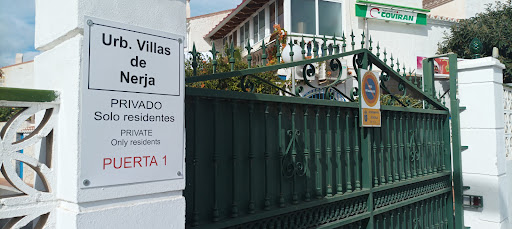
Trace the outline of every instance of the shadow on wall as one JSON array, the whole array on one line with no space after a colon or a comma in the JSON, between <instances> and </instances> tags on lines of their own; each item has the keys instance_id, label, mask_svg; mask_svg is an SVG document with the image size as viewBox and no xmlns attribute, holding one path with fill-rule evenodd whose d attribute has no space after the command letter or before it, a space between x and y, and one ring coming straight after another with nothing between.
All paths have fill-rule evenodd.
<instances>
[{"instance_id":1,"label":"shadow on wall","mask_svg":"<svg viewBox=\"0 0 512 229\"><path fill-rule=\"evenodd\" d=\"M397 22L389 22L382 20L368 19L368 25L371 36L372 32L373 31L387 33L395 33L398 35L404 35L404 34L420 36L428 36L428 31L431 30L431 26L419 25L413 24L409 24ZM365 26L365 20L358 20L358 29L364 30ZM374 38L376 42L380 39Z\"/></svg>"}]
</instances>

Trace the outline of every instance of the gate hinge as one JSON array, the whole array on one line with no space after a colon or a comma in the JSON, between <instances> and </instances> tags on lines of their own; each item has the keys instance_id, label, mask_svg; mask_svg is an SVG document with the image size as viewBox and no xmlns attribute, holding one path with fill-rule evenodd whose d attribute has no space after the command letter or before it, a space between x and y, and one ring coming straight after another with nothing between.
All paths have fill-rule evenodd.
<instances>
[{"instance_id":1,"label":"gate hinge","mask_svg":"<svg viewBox=\"0 0 512 229\"><path fill-rule=\"evenodd\" d=\"M463 207L468 208L482 208L483 206L483 196L469 195L463 195Z\"/></svg>"}]
</instances>

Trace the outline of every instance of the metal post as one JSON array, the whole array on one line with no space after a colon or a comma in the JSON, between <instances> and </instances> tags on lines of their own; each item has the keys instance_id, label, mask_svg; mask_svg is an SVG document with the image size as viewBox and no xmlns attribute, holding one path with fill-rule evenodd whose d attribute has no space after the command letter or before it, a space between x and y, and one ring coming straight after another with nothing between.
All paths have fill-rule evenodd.
<instances>
[{"instance_id":1,"label":"metal post","mask_svg":"<svg viewBox=\"0 0 512 229\"><path fill-rule=\"evenodd\" d=\"M360 140L362 163L362 188L367 189L373 190L372 181L372 154L371 149L370 128L358 127L356 124L355 128L360 128ZM369 210L374 208L373 204L374 200L373 192L371 191L368 197L367 205ZM367 225L367 229L374 228L374 216L372 211ZM363 64L362 69L368 69L368 56L365 52L363 59ZM362 81L362 76L357 79ZM362 88L358 93L362 93ZM359 120L355 123L360 123L360 120ZM360 113L359 116L363 116Z\"/></svg>"},{"instance_id":2,"label":"metal post","mask_svg":"<svg viewBox=\"0 0 512 229\"><path fill-rule=\"evenodd\" d=\"M435 93L434 78L435 71L434 73L434 63L435 59L433 58L427 58L422 61L423 69L423 87L424 91L430 95L435 98L436 97Z\"/></svg>"},{"instance_id":3,"label":"metal post","mask_svg":"<svg viewBox=\"0 0 512 229\"><path fill-rule=\"evenodd\" d=\"M456 96L457 94L457 76L458 72L457 67L457 54L449 54L450 78L450 106L452 137L453 166L453 178L455 205L455 228L460 229L464 229L463 200L463 196L462 198L463 190L462 172L461 153L461 148L460 125L460 113L459 102Z\"/></svg>"}]
</instances>

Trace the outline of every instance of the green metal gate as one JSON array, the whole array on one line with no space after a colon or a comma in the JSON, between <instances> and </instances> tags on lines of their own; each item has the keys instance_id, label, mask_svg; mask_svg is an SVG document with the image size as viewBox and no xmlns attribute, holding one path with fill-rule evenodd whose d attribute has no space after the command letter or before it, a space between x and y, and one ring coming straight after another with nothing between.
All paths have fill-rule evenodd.
<instances>
[{"instance_id":1,"label":"green metal gate","mask_svg":"<svg viewBox=\"0 0 512 229\"><path fill-rule=\"evenodd\" d=\"M233 45L228 58L232 72L216 73L217 61L213 61L213 74L187 77L186 100L186 224L188 228L415 228L455 228L455 223L454 205L452 189L451 146L449 111L431 87L422 90L420 80L400 67L398 60L388 65L387 53L372 52L373 47L355 50L355 43L352 36L352 51L346 51L346 39L314 39L308 47L303 38L295 44L292 36L289 45L301 45L303 57L313 50L312 59L255 68L234 70ZM310 99L299 97L300 88L290 93L259 77L259 73L297 66L304 67L304 77L314 74L311 63L323 62L335 73L340 73L341 65L337 58L352 58L356 72L360 69L380 69L383 95L382 116L382 128L360 128L357 87L349 95L343 94L349 102ZM240 77L240 91L206 89L192 86L211 80L219 81L234 77ZM273 85L269 87L292 96L249 92L259 83ZM198 70L197 53L193 52L194 76ZM343 79L338 76L328 88L332 88ZM277 47L278 64L281 55ZM456 72L456 66L450 66L452 72ZM266 55L261 60L266 64ZM211 52L216 56L215 47ZM267 47L262 45L263 53Z\"/></svg>"}]
</instances>

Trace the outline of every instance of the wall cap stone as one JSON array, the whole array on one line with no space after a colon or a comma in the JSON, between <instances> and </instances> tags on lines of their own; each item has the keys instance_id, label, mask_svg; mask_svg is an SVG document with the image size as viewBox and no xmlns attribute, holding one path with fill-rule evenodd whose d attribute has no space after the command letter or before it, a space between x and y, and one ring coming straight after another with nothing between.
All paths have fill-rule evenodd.
<instances>
[{"instance_id":1,"label":"wall cap stone","mask_svg":"<svg viewBox=\"0 0 512 229\"><path fill-rule=\"evenodd\" d=\"M458 67L459 71L462 71L476 68L480 68L490 66L494 66L501 69L505 69L505 65L501 63L498 59L491 57L484 57L486 58L472 59L467 59L463 61L458 62Z\"/></svg>"}]
</instances>

